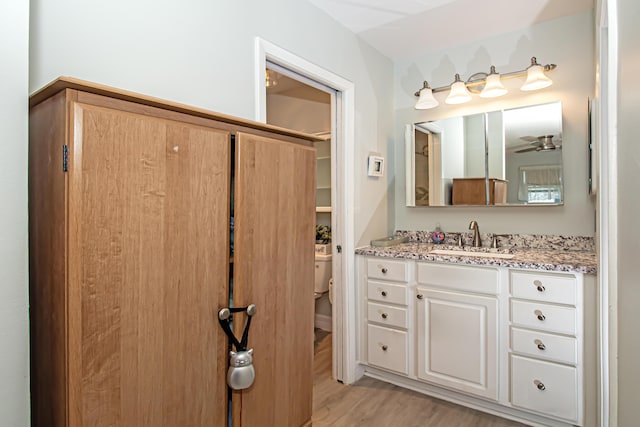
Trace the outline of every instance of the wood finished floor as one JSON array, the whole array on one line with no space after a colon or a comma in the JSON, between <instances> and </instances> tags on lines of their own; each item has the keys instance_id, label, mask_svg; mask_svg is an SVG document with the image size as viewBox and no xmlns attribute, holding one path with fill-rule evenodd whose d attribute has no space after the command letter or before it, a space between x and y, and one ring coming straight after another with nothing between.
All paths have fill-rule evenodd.
<instances>
[{"instance_id":1,"label":"wood finished floor","mask_svg":"<svg viewBox=\"0 0 640 427\"><path fill-rule=\"evenodd\" d=\"M504 419L427 396L371 378L365 377L352 385L346 386L335 381L331 376L331 335L320 331L316 335L314 370L314 382L312 426L317 427L353 427L357 426L378 427L500 427L524 426L522 424Z\"/></svg>"}]
</instances>

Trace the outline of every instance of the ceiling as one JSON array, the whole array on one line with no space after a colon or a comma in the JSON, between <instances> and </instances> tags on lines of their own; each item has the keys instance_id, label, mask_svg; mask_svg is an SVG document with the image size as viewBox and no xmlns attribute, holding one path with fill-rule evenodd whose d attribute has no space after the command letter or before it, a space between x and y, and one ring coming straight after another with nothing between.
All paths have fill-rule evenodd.
<instances>
[{"instance_id":1,"label":"ceiling","mask_svg":"<svg viewBox=\"0 0 640 427\"><path fill-rule=\"evenodd\" d=\"M594 0L485 0L481 2L477 0L307 0L312 4L324 11L386 56L395 60L415 57L437 50L522 29L541 22L590 10L594 5Z\"/></svg>"}]
</instances>

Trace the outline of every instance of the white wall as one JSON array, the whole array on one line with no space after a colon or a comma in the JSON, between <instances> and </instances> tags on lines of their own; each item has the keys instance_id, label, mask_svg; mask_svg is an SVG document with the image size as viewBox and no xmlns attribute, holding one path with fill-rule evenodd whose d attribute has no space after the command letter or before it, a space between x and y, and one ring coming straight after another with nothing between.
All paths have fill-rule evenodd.
<instances>
[{"instance_id":1,"label":"white wall","mask_svg":"<svg viewBox=\"0 0 640 427\"><path fill-rule=\"evenodd\" d=\"M396 180L396 197L390 209L395 209L396 227L400 229L431 229L438 221L445 230L464 231L471 219L478 220L482 232L556 234L593 236L595 231L595 203L587 193L587 98L593 96L594 69L594 27L592 13L588 12L545 22L523 30L432 53L423 57L395 62L395 93L396 125L395 140L397 177L404 176L404 140L402 131L404 124L440 119L449 116L489 111L560 100L563 104L563 148L566 197L564 207L549 207L405 208L405 188L403 179ZM443 103L448 92L435 94L441 103L436 109L418 111L413 108L416 99L413 95L426 79L432 87L445 86L452 82L456 71L465 79L477 71L488 72L490 65L495 65L498 72L509 72L526 68L534 55L540 63L556 63L559 67L549 75L555 84L545 90L529 93L518 90L523 80L517 79L509 80L504 83L510 90L509 94L493 100L484 100L476 96L471 102L458 106L450 106Z\"/></svg>"},{"instance_id":2,"label":"white wall","mask_svg":"<svg viewBox=\"0 0 640 427\"><path fill-rule=\"evenodd\" d=\"M638 425L640 418L639 398L640 394L640 335L637 328L640 323L640 265L638 261L638 250L640 246L640 227L637 222L640 215L640 192L637 187L640 180L640 145L638 135L638 123L640 107L640 84L637 79L640 74L640 2L636 0L617 0L618 8L618 69L618 124L617 128L618 170L618 234L612 244L617 245L618 257L618 265L609 267L618 269L618 368L619 426L629 426Z\"/></svg>"},{"instance_id":3,"label":"white wall","mask_svg":"<svg viewBox=\"0 0 640 427\"><path fill-rule=\"evenodd\" d=\"M28 118L28 48L29 0L13 0L0 3L0 56L2 60L0 84L0 140L2 144L2 154L0 158L0 243L0 424L4 427L23 427L29 425L29 366L27 242L27 140Z\"/></svg>"},{"instance_id":4,"label":"white wall","mask_svg":"<svg viewBox=\"0 0 640 427\"><path fill-rule=\"evenodd\" d=\"M367 155L371 151L393 154L388 148L392 138L393 116L393 70L391 62L308 2L293 0L260 1L188 0L178 2L166 0L115 0L108 2L89 2L81 0L32 0L30 87L33 91L62 74L247 118L254 119L254 38L258 36L355 83L356 111L355 190L356 244L385 234L392 221L388 214L388 188L393 188L388 175L383 179L371 179L366 176Z\"/></svg>"}]
</instances>

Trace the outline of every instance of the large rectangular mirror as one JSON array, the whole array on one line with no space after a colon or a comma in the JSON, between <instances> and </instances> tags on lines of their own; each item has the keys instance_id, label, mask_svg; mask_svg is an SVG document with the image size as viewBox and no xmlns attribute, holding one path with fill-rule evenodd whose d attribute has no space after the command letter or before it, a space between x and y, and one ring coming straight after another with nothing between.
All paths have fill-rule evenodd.
<instances>
[{"instance_id":1,"label":"large rectangular mirror","mask_svg":"<svg viewBox=\"0 0 640 427\"><path fill-rule=\"evenodd\" d=\"M406 130L406 164L407 206L432 206L481 205L497 206L520 205L557 205L563 203L562 134L562 108L560 101L551 103L463 116L407 125Z\"/></svg>"}]
</instances>

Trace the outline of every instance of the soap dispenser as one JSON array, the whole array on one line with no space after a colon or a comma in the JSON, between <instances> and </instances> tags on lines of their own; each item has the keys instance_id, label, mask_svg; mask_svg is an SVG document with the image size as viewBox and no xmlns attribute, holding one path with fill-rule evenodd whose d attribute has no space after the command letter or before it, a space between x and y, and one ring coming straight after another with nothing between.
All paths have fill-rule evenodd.
<instances>
[{"instance_id":1,"label":"soap dispenser","mask_svg":"<svg viewBox=\"0 0 640 427\"><path fill-rule=\"evenodd\" d=\"M445 238L445 234L442 230L439 223L437 223L436 226L435 230L432 234L432 239L435 244L440 244L444 243Z\"/></svg>"}]
</instances>

